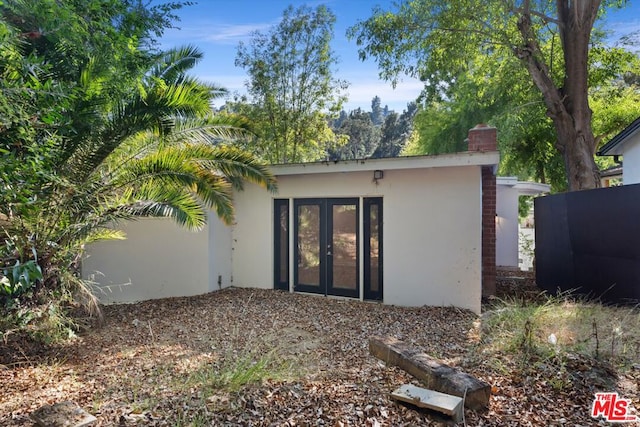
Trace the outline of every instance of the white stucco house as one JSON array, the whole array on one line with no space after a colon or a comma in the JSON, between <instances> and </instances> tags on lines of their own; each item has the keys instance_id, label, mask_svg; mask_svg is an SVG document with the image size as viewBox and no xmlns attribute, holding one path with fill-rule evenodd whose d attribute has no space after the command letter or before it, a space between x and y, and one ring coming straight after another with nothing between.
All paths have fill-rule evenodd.
<instances>
[{"instance_id":1,"label":"white stucco house","mask_svg":"<svg viewBox=\"0 0 640 427\"><path fill-rule=\"evenodd\" d=\"M495 222L495 170L500 158L495 143L495 129L484 126L470 131L470 152L443 155L277 165L270 168L278 181L278 194L272 194L251 183L234 195L235 222L227 227L212 214L208 225L201 232L188 232L166 219L143 219L122 225L128 240L102 242L91 245L82 266L83 276L94 280L98 295L104 303L135 301L156 298L202 294L230 286L275 289L357 299L406 306L455 306L479 312L484 279L491 280L491 256L493 260L493 280L495 284L495 254L483 248L484 236ZM484 184L492 175L494 192Z\"/></svg>"},{"instance_id":2,"label":"white stucco house","mask_svg":"<svg viewBox=\"0 0 640 427\"><path fill-rule=\"evenodd\" d=\"M622 171L622 180L624 185L640 183L640 116L602 147L596 154L600 156L613 156L616 163L623 164Z\"/></svg>"},{"instance_id":3,"label":"white stucco house","mask_svg":"<svg viewBox=\"0 0 640 427\"><path fill-rule=\"evenodd\" d=\"M496 263L498 267L518 268L520 263L519 224L518 200L520 196L536 196L550 192L550 185L532 182L523 181L519 181L517 177L497 177L497 196L496 219Z\"/></svg>"}]
</instances>

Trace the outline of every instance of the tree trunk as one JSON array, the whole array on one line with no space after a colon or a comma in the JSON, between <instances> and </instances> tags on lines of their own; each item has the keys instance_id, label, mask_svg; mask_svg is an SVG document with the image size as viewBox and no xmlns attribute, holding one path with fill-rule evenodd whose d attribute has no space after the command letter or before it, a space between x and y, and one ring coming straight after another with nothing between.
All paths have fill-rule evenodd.
<instances>
[{"instance_id":1,"label":"tree trunk","mask_svg":"<svg viewBox=\"0 0 640 427\"><path fill-rule=\"evenodd\" d=\"M596 147L595 139L591 125L592 113L589 106L588 95L588 66L589 44L591 33L601 0L582 0L577 2L570 0L557 0L558 17L560 21L560 33L563 49L565 64L564 93L563 103L572 120L571 134L565 135L557 133L565 142L565 148L563 152L568 183L570 191L600 187L599 171L594 159ZM569 126L562 126L563 130Z\"/></svg>"},{"instance_id":2,"label":"tree trunk","mask_svg":"<svg viewBox=\"0 0 640 427\"><path fill-rule=\"evenodd\" d=\"M568 185L568 191L574 191L601 187L600 182L599 170L594 160L595 148L595 141L591 127L590 119L587 119L578 115L566 117L564 114L561 118L555 117L554 122L559 141L565 141L556 145L563 156L565 164L565 169Z\"/></svg>"},{"instance_id":3,"label":"tree trunk","mask_svg":"<svg viewBox=\"0 0 640 427\"><path fill-rule=\"evenodd\" d=\"M557 0L558 26L563 48L565 66L563 88L558 88L553 80L549 69L543 59L532 23L529 1L525 1L518 25L524 43L514 49L515 53L525 64L535 84L541 92L548 110L548 115L553 121L557 136L556 147L564 157L569 191L573 191L600 187L599 171L594 159L596 144L591 125L591 112L588 101L588 57L590 36L601 0Z\"/></svg>"}]
</instances>

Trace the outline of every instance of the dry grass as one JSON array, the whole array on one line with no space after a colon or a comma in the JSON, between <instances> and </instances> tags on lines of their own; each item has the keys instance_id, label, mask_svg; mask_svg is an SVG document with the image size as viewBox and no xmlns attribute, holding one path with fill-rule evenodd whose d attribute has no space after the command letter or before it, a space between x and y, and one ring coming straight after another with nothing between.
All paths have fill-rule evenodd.
<instances>
[{"instance_id":1,"label":"dry grass","mask_svg":"<svg viewBox=\"0 0 640 427\"><path fill-rule=\"evenodd\" d=\"M640 311L638 307L610 306L565 295L547 297L541 302L530 302L523 304L521 300L513 299L502 301L490 310L485 312L483 318L483 330L487 340L487 345L497 351L515 351L520 348L559 353L573 353L609 362L624 372L629 370L637 363L640 352Z\"/></svg>"}]
</instances>

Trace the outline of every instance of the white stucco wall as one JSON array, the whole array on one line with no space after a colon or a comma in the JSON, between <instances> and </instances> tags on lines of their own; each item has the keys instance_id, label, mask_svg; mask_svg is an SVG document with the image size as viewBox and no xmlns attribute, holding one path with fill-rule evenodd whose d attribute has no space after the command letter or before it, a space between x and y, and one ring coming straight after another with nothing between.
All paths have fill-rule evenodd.
<instances>
[{"instance_id":1,"label":"white stucco wall","mask_svg":"<svg viewBox=\"0 0 640 427\"><path fill-rule=\"evenodd\" d=\"M433 305L438 306L457 306L479 312L481 295L481 183L479 166L395 170L385 170L383 179L376 185L372 180L373 171L325 173L310 175L287 175L278 177L279 194L273 195L254 185L247 185L245 191L235 195L236 223L233 229L233 286L264 288L273 288L273 198L333 197L383 197L384 267L384 303L411 306ZM293 271L292 257L289 270Z\"/></svg>"},{"instance_id":2,"label":"white stucco wall","mask_svg":"<svg viewBox=\"0 0 640 427\"><path fill-rule=\"evenodd\" d=\"M518 267L519 261L519 248L518 244L519 240L518 227L518 205L519 191L511 186L497 184L496 211L496 265L502 267Z\"/></svg>"},{"instance_id":3,"label":"white stucco wall","mask_svg":"<svg viewBox=\"0 0 640 427\"><path fill-rule=\"evenodd\" d=\"M233 281L232 266L232 228L223 223L212 211L209 217L208 231L209 245L209 266L210 264L209 277L211 278L212 290L216 290L231 286Z\"/></svg>"},{"instance_id":4,"label":"white stucco wall","mask_svg":"<svg viewBox=\"0 0 640 427\"><path fill-rule=\"evenodd\" d=\"M274 166L274 171L279 179L279 192L276 196L250 183L235 197L236 221L230 226L225 225L212 213L208 226L202 232L189 232L167 219L143 219L118 225L128 234L128 240L103 242L90 245L82 267L83 277L97 281L96 292L103 303L128 302L158 298L201 294L232 285L246 287L273 288L273 198L283 198L382 197L384 210L384 303L404 306L453 305L479 312L481 291L481 191L480 166L499 162L496 151L437 156ZM384 178L373 183L373 170L384 170ZM291 252L289 263L292 272L294 259ZM363 249L360 244L360 263Z\"/></svg>"},{"instance_id":5,"label":"white stucco wall","mask_svg":"<svg viewBox=\"0 0 640 427\"><path fill-rule=\"evenodd\" d=\"M173 220L149 218L120 224L117 226L127 233L127 240L98 242L87 247L87 255L82 264L82 273L84 278L92 278L97 282L96 293L102 303L129 302L177 296L187 296L205 293L217 288L217 276L210 282L209 241L209 231L191 232L179 227Z\"/></svg>"},{"instance_id":6,"label":"white stucco wall","mask_svg":"<svg viewBox=\"0 0 640 427\"><path fill-rule=\"evenodd\" d=\"M627 185L640 183L640 133L636 133L630 140L626 141L624 145L623 166L623 184Z\"/></svg>"}]
</instances>

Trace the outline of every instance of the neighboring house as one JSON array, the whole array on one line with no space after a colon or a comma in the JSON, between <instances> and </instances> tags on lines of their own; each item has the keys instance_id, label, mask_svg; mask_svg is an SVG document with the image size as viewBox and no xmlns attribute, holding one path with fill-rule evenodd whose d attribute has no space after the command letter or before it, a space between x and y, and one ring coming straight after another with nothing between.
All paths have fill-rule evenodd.
<instances>
[{"instance_id":1,"label":"neighboring house","mask_svg":"<svg viewBox=\"0 0 640 427\"><path fill-rule=\"evenodd\" d=\"M483 288L489 293L495 285L495 168L499 161L495 128L480 126L469 131L470 151L456 154L283 165L271 167L278 180L279 193L272 194L250 183L234 196L235 222L229 228L213 217L203 232L193 233L183 230L168 220L145 219L125 224L128 240L96 243L89 248L88 257L83 263L83 274L86 278L99 271L94 277L102 302L124 302L155 298L201 294L229 286L274 289L353 298L405 306L457 306L479 313Z\"/></svg>"},{"instance_id":2,"label":"neighboring house","mask_svg":"<svg viewBox=\"0 0 640 427\"><path fill-rule=\"evenodd\" d=\"M601 187L609 187L622 185L623 179L623 168L621 163L617 165L600 171Z\"/></svg>"},{"instance_id":3,"label":"neighboring house","mask_svg":"<svg viewBox=\"0 0 640 427\"><path fill-rule=\"evenodd\" d=\"M520 196L534 196L550 192L550 185L531 182L518 181L517 177L497 177L497 184L496 233L496 263L498 267L519 268L519 223L518 200Z\"/></svg>"},{"instance_id":4,"label":"neighboring house","mask_svg":"<svg viewBox=\"0 0 640 427\"><path fill-rule=\"evenodd\" d=\"M623 157L624 166L622 169L622 180L624 185L640 183L640 117L633 122L603 146L596 154L600 156L613 156L616 163L622 164L619 157ZM612 177L619 178L619 173Z\"/></svg>"}]
</instances>

